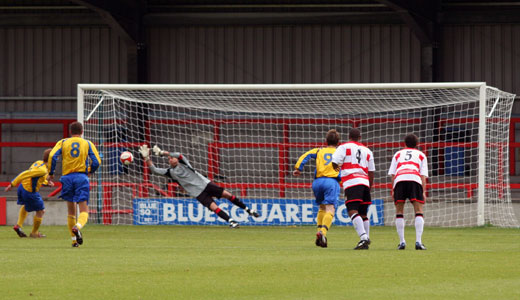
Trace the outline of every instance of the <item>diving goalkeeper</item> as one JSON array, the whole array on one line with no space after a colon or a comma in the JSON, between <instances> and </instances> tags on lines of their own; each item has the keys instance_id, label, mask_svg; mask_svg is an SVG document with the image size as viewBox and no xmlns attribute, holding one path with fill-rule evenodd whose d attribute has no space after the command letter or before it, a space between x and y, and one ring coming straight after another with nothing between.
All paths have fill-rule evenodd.
<instances>
[{"instance_id":1,"label":"diving goalkeeper","mask_svg":"<svg viewBox=\"0 0 520 300\"><path fill-rule=\"evenodd\" d=\"M223 188L217 185L201 174L192 168L188 160L181 154L177 152L172 153L162 150L156 145L153 148L154 154L160 156L168 156L170 168L156 168L150 158L150 150L147 145L143 145L138 149L151 172L157 175L161 175L174 180L193 197L194 197L203 205L215 213L221 218L228 222L231 228L236 228L240 225L228 215L225 211L221 210L215 202L213 197L220 198L226 198L235 205L243 209L251 216L256 217L260 216L254 209L250 209L238 198Z\"/></svg>"}]
</instances>

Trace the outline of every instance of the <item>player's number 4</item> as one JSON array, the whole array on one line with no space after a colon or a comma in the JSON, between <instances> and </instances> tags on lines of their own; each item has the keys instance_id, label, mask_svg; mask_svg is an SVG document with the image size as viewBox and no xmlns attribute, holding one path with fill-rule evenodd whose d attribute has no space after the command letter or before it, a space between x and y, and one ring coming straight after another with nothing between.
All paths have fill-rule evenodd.
<instances>
[{"instance_id":1,"label":"player's number 4","mask_svg":"<svg viewBox=\"0 0 520 300\"><path fill-rule=\"evenodd\" d=\"M358 149L356 154L356 158L358 162L359 165L361 161L361 151L362 150Z\"/></svg>"}]
</instances>

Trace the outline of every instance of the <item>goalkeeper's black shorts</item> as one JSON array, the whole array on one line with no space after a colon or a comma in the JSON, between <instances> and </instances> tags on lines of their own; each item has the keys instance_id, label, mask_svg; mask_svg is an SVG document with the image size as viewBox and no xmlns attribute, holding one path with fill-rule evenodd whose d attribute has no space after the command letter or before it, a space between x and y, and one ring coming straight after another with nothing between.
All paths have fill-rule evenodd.
<instances>
[{"instance_id":1,"label":"goalkeeper's black shorts","mask_svg":"<svg viewBox=\"0 0 520 300\"><path fill-rule=\"evenodd\" d=\"M223 194L224 188L221 187L212 182L209 182L208 184L201 194L195 198L201 203L201 204L208 208L214 200L214 197L219 198L221 198L222 194Z\"/></svg>"}]
</instances>

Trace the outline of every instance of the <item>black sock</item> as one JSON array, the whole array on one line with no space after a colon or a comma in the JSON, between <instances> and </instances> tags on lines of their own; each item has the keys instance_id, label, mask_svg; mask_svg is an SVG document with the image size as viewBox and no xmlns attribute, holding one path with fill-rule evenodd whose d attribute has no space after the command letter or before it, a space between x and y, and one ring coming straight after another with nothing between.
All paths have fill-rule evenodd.
<instances>
[{"instance_id":1,"label":"black sock","mask_svg":"<svg viewBox=\"0 0 520 300\"><path fill-rule=\"evenodd\" d=\"M230 218L228 214L224 211L219 208L217 208L214 212L221 218L228 222Z\"/></svg>"},{"instance_id":2,"label":"black sock","mask_svg":"<svg viewBox=\"0 0 520 300\"><path fill-rule=\"evenodd\" d=\"M246 205L238 198L237 197L233 195L229 200L235 205L243 209L247 209Z\"/></svg>"}]
</instances>

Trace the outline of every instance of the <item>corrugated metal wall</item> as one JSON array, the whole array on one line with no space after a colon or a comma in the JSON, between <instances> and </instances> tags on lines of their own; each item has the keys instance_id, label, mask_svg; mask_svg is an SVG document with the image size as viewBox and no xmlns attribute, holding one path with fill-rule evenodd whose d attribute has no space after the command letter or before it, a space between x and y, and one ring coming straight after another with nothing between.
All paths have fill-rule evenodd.
<instances>
[{"instance_id":1,"label":"corrugated metal wall","mask_svg":"<svg viewBox=\"0 0 520 300\"><path fill-rule=\"evenodd\" d=\"M150 82L155 83L335 83L398 82L414 82L420 80L420 43L406 25L300 25L298 26L192 26L149 29L149 66Z\"/></svg>"},{"instance_id":2,"label":"corrugated metal wall","mask_svg":"<svg viewBox=\"0 0 520 300\"><path fill-rule=\"evenodd\" d=\"M420 44L406 25L310 25L306 26L192 26L149 29L149 64L150 83L304 83L337 82L407 82L420 81ZM0 29L0 97L13 96L75 96L77 82L126 83L128 74L127 45L107 27L15 27ZM443 30L441 73L442 81L484 81L507 91L520 92L520 76L515 74L520 65L520 25L447 25ZM12 103L0 110L16 109ZM30 107L21 107L24 111Z\"/></svg>"},{"instance_id":3,"label":"corrugated metal wall","mask_svg":"<svg viewBox=\"0 0 520 300\"><path fill-rule=\"evenodd\" d=\"M520 94L520 75L516 75L520 69L520 24L499 24L495 25L449 25L444 27L443 31L442 54L442 60L441 64L443 81L484 81L491 85L506 91Z\"/></svg>"},{"instance_id":4,"label":"corrugated metal wall","mask_svg":"<svg viewBox=\"0 0 520 300\"><path fill-rule=\"evenodd\" d=\"M128 65L127 60L127 45L108 27L14 27L12 28L0 28L0 97L63 96L76 96L77 83L123 83L127 82ZM43 107L40 100L31 101L7 100L0 101L0 111L4 112L17 111L37 111L42 109L46 111L75 111L75 99L49 102Z\"/></svg>"},{"instance_id":5,"label":"corrugated metal wall","mask_svg":"<svg viewBox=\"0 0 520 300\"><path fill-rule=\"evenodd\" d=\"M24 27L0 28L0 118L76 118L76 96L78 83L126 83L128 71L127 46L110 28L98 27ZM31 142L56 141L63 136L62 126L32 125L3 125L2 127L2 142L14 142L18 141ZM2 174L15 174L26 168L35 159L41 156L42 149L31 147L13 148L9 147L2 150ZM11 180L10 175L1 175L3 180Z\"/></svg>"}]
</instances>

